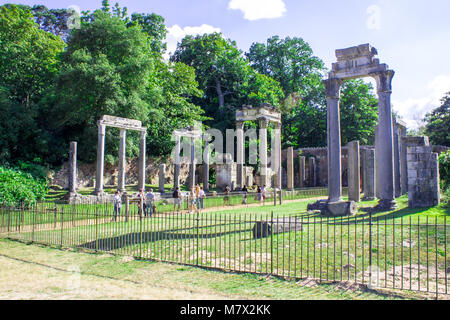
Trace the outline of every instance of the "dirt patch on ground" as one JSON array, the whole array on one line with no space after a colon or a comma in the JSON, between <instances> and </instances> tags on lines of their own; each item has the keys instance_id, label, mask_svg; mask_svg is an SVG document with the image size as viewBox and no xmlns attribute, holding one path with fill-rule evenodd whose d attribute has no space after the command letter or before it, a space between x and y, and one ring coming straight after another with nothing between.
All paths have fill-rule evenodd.
<instances>
[{"instance_id":1,"label":"dirt patch on ground","mask_svg":"<svg viewBox=\"0 0 450 320\"><path fill-rule=\"evenodd\" d=\"M24 299L28 300L41 299L47 300L58 299L69 299L73 300L82 299L122 299L171 300L186 299L190 300L225 299L230 299L231 297L201 290L195 291L158 285L153 285L143 282L138 282L127 280L104 277L82 273L77 265L60 268L6 256L0 254L0 264L2 268L0 275L0 300L11 300Z\"/></svg>"}]
</instances>

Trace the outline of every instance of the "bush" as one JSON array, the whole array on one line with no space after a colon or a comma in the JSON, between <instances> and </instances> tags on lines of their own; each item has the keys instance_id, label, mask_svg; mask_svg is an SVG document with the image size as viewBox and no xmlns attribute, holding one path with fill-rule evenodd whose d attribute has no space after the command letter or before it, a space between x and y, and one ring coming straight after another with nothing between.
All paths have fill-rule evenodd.
<instances>
[{"instance_id":1,"label":"bush","mask_svg":"<svg viewBox=\"0 0 450 320\"><path fill-rule=\"evenodd\" d=\"M442 153L441 153L439 157L439 168L441 183L441 187L444 193L450 188L450 150L447 151Z\"/></svg>"},{"instance_id":2,"label":"bush","mask_svg":"<svg viewBox=\"0 0 450 320\"><path fill-rule=\"evenodd\" d=\"M4 204L12 206L25 206L27 207L36 201L44 199L48 192L48 185L46 180L33 178L30 174L17 170L0 167L0 204Z\"/></svg>"}]
</instances>

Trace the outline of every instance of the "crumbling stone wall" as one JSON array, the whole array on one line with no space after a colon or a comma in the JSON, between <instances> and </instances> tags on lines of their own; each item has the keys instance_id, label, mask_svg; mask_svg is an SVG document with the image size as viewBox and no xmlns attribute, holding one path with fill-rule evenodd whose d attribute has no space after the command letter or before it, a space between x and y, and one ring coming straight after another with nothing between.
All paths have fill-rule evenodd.
<instances>
[{"instance_id":1,"label":"crumbling stone wall","mask_svg":"<svg viewBox=\"0 0 450 320\"><path fill-rule=\"evenodd\" d=\"M430 207L438 205L440 201L439 170L438 154L432 152L432 146L407 147L408 188L409 204L410 208Z\"/></svg>"}]
</instances>

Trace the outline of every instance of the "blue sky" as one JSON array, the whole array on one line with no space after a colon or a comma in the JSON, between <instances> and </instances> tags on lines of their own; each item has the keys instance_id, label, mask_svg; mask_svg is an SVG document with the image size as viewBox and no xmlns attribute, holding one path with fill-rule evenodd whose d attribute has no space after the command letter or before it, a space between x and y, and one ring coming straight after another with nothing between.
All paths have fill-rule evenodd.
<instances>
[{"instance_id":1,"label":"blue sky","mask_svg":"<svg viewBox=\"0 0 450 320\"><path fill-rule=\"evenodd\" d=\"M450 20L448 16L450 9L450 0L341 0L151 0L143 1L131 0L121 0L119 5L128 7L129 13L137 12L156 13L164 17L169 31L168 44L172 51L184 35L216 31L220 31L227 37L236 41L239 48L246 52L253 42L264 42L273 35L296 37L301 37L310 44L317 56L324 60L328 69L335 60L334 54L335 50L365 43L369 43L377 49L382 63L387 63L396 73L393 83L393 108L401 114L410 127L416 127L418 119L422 118L425 113L438 106L440 98L450 90ZM0 3L43 4L50 8L67 8L72 5L78 6L82 10L93 10L101 6L101 1L83 0L48 0L4 1L0 0Z\"/></svg>"}]
</instances>

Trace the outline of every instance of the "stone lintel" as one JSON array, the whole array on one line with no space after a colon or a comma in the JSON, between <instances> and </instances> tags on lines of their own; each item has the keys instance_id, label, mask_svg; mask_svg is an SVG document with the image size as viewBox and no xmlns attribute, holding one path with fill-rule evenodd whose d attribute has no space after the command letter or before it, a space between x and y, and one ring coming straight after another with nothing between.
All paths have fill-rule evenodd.
<instances>
[{"instance_id":1,"label":"stone lintel","mask_svg":"<svg viewBox=\"0 0 450 320\"><path fill-rule=\"evenodd\" d=\"M136 131L144 132L148 131L146 127L139 127L131 125L124 124L99 120L98 123L99 126L103 125L104 126L112 127L120 129Z\"/></svg>"},{"instance_id":2,"label":"stone lintel","mask_svg":"<svg viewBox=\"0 0 450 320\"><path fill-rule=\"evenodd\" d=\"M336 65L338 64L333 64L333 70L329 74L329 78L334 78L344 80L351 79L360 78L368 76L372 76L372 74L375 74L388 71L389 68L387 64L379 64L377 63L360 66L358 66L353 63L348 63L346 66L341 68Z\"/></svg>"},{"instance_id":3,"label":"stone lintel","mask_svg":"<svg viewBox=\"0 0 450 320\"><path fill-rule=\"evenodd\" d=\"M344 60L352 59L364 56L372 58L378 54L376 49L372 47L371 46L371 45L367 43L368 44L363 44L356 46L343 49L337 49L335 52L338 61L346 61Z\"/></svg>"},{"instance_id":4,"label":"stone lintel","mask_svg":"<svg viewBox=\"0 0 450 320\"><path fill-rule=\"evenodd\" d=\"M262 117L266 118L268 121L276 123L281 123L281 113L275 108L271 106L266 105L262 105L262 106L254 108L251 106L245 106L240 110L236 110L236 122L254 121L258 120Z\"/></svg>"},{"instance_id":5,"label":"stone lintel","mask_svg":"<svg viewBox=\"0 0 450 320\"><path fill-rule=\"evenodd\" d=\"M175 136L191 138L197 139L195 138L203 138L203 134L201 130L187 131L189 130L175 130L174 133Z\"/></svg>"},{"instance_id":6,"label":"stone lintel","mask_svg":"<svg viewBox=\"0 0 450 320\"><path fill-rule=\"evenodd\" d=\"M140 128L142 127L142 122L138 120L123 118L107 115L103 115L100 119L102 122L109 126L113 126L115 125L131 127Z\"/></svg>"}]
</instances>

